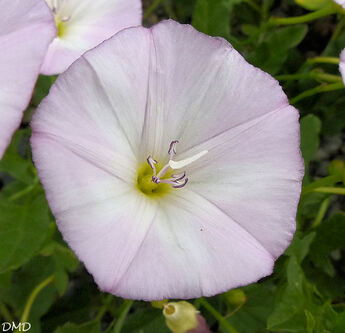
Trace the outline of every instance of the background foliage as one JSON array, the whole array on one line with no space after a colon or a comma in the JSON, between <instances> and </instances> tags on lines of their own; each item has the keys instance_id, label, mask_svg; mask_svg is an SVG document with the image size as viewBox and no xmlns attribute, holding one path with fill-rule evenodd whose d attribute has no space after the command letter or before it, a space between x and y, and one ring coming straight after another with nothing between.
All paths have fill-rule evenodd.
<instances>
[{"instance_id":1,"label":"background foliage","mask_svg":"<svg viewBox=\"0 0 345 333\"><path fill-rule=\"evenodd\" d=\"M316 57L338 57L345 44L345 16L341 12L301 24L282 24L271 17L295 17L329 4L330 0L283 0L154 0L144 2L144 24L149 26L169 16L182 23L191 23L199 30L210 35L226 38L241 52L248 61L275 76L281 83L291 102L297 106L301 115L301 146L306 168L303 190L297 218L298 228L292 243L283 256L277 261L273 275L255 284L208 299L191 300L200 310L214 332L247 333L278 332L345 333L345 227L344 196L336 193L344 190L344 161L345 92L336 63L324 63L309 59ZM28 123L35 108L48 92L54 78L40 76L30 106L25 115L22 126L17 132L0 166L0 321L30 321L32 325L30 332L81 333L114 332L137 333L168 332L161 311L144 302L132 302L101 293L82 265L62 240L49 209L32 160L28 142L30 135Z\"/></svg>"}]
</instances>

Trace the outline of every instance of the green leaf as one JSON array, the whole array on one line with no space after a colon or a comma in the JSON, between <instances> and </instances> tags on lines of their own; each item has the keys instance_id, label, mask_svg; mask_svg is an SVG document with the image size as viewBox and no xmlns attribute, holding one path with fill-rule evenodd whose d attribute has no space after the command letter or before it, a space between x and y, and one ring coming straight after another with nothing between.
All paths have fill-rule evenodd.
<instances>
[{"instance_id":1,"label":"green leaf","mask_svg":"<svg viewBox=\"0 0 345 333\"><path fill-rule=\"evenodd\" d=\"M309 251L310 246L312 243L314 239L316 234L315 232L311 232L311 233L306 235L305 237L301 239L297 233L296 233L292 242L288 249L287 249L285 253L290 256L295 256L297 259L298 263L301 263L308 253Z\"/></svg>"},{"instance_id":2,"label":"green leaf","mask_svg":"<svg viewBox=\"0 0 345 333\"><path fill-rule=\"evenodd\" d=\"M191 17L195 7L196 1L197 0L191 0L187 1L183 0L173 0L174 5L176 14L179 19L178 21L181 23L185 23L189 21L187 20Z\"/></svg>"},{"instance_id":3,"label":"green leaf","mask_svg":"<svg viewBox=\"0 0 345 333\"><path fill-rule=\"evenodd\" d=\"M329 301L324 302L320 299L320 295L314 287L306 279L304 273L295 256L291 256L287 262L287 285L282 288L280 292L278 292L273 312L268 319L268 328L273 331L294 332L306 332L310 331L311 327L315 327L315 332L331 332L335 324L336 314L332 308Z\"/></svg>"},{"instance_id":4,"label":"green leaf","mask_svg":"<svg viewBox=\"0 0 345 333\"><path fill-rule=\"evenodd\" d=\"M259 28L257 26L248 24L245 24L241 26L241 29L244 34L248 36L254 35L258 35L259 31Z\"/></svg>"},{"instance_id":5,"label":"green leaf","mask_svg":"<svg viewBox=\"0 0 345 333\"><path fill-rule=\"evenodd\" d=\"M29 130L25 129L26 130L18 130L14 135L12 141L0 163L0 172L5 172L14 178L26 184L33 184L37 179L33 171L33 166L31 160L23 158L19 153L20 148L24 141L24 139L28 140Z\"/></svg>"},{"instance_id":6,"label":"green leaf","mask_svg":"<svg viewBox=\"0 0 345 333\"><path fill-rule=\"evenodd\" d=\"M274 295L275 287L271 282L265 282L267 283L253 284L243 288L248 300L244 303L243 307L228 319L231 324L240 332L261 333L265 331L267 319L273 309L273 299ZM228 313L232 312L234 308L228 309Z\"/></svg>"},{"instance_id":7,"label":"green leaf","mask_svg":"<svg viewBox=\"0 0 345 333\"><path fill-rule=\"evenodd\" d=\"M12 283L10 287L4 288L0 287L0 298L4 299L13 309L17 309L15 314L19 319L22 314L30 294L39 284L52 274L54 267L52 259L40 256L35 256L28 262L21 267L20 270L14 271L12 275ZM29 316L29 322L33 325L29 332L40 333L40 317L46 313L54 302L56 295L56 290L54 284L50 284L40 291L32 305Z\"/></svg>"},{"instance_id":8,"label":"green leaf","mask_svg":"<svg viewBox=\"0 0 345 333\"><path fill-rule=\"evenodd\" d=\"M243 2L245 0L223 0L224 5L230 10L232 10L234 6Z\"/></svg>"},{"instance_id":9,"label":"green leaf","mask_svg":"<svg viewBox=\"0 0 345 333\"><path fill-rule=\"evenodd\" d=\"M31 104L37 106L42 102L43 98L47 96L53 83L54 83L57 77L55 76L46 76L40 75L37 81L32 99Z\"/></svg>"},{"instance_id":10,"label":"green leaf","mask_svg":"<svg viewBox=\"0 0 345 333\"><path fill-rule=\"evenodd\" d=\"M306 322L307 333L312 333L314 332L315 324L315 320L312 314L307 310L305 310Z\"/></svg>"},{"instance_id":11,"label":"green leaf","mask_svg":"<svg viewBox=\"0 0 345 333\"><path fill-rule=\"evenodd\" d=\"M315 238L312 244L312 251L316 256L328 254L332 251L345 246L345 214L342 212L338 212L330 218L322 223L317 229L317 233Z\"/></svg>"},{"instance_id":12,"label":"green leaf","mask_svg":"<svg viewBox=\"0 0 345 333\"><path fill-rule=\"evenodd\" d=\"M34 195L29 197L20 205L4 199L0 200L0 236L1 240L0 247L0 273L8 270L17 268L29 260L39 250L45 239L48 229L50 216L47 204L43 194Z\"/></svg>"},{"instance_id":13,"label":"green leaf","mask_svg":"<svg viewBox=\"0 0 345 333\"><path fill-rule=\"evenodd\" d=\"M305 316L304 312L305 308L305 298L303 292L303 279L304 279L302 271L295 257L291 257L288 262L288 267L287 271L288 277L288 284L277 300L272 313L269 317L267 324L269 329L279 331L279 330L293 332L302 332L305 325Z\"/></svg>"},{"instance_id":14,"label":"green leaf","mask_svg":"<svg viewBox=\"0 0 345 333\"><path fill-rule=\"evenodd\" d=\"M134 314L131 315L127 318L122 330L123 332L134 333L149 333L154 332L165 333L169 333L170 331L166 326L164 318L162 314L162 310L157 309L150 307L152 308L145 308L141 309L141 308L137 309Z\"/></svg>"},{"instance_id":15,"label":"green leaf","mask_svg":"<svg viewBox=\"0 0 345 333\"><path fill-rule=\"evenodd\" d=\"M276 29L266 34L265 39L257 45L254 51L249 55L248 60L256 66L272 74L276 74L288 58L288 51L296 47L304 38L308 29L306 25L296 25L277 29Z\"/></svg>"},{"instance_id":16,"label":"green leaf","mask_svg":"<svg viewBox=\"0 0 345 333\"><path fill-rule=\"evenodd\" d=\"M193 16L192 25L198 30L209 35L214 36L218 36L226 38L229 38L230 34L230 11L226 4L223 0L198 0L194 11Z\"/></svg>"},{"instance_id":17,"label":"green leaf","mask_svg":"<svg viewBox=\"0 0 345 333\"><path fill-rule=\"evenodd\" d=\"M333 216L329 219L320 224L316 230L316 236L311 246L311 257L313 261L316 266L321 268L324 272L331 276L334 276L335 272L329 256L330 252L345 246L345 213L339 212Z\"/></svg>"},{"instance_id":18,"label":"green leaf","mask_svg":"<svg viewBox=\"0 0 345 333\"><path fill-rule=\"evenodd\" d=\"M101 332L100 329L100 323L98 322L88 322L90 323L86 323L79 325L71 323L68 323L61 327L57 328L54 332L55 333L97 333Z\"/></svg>"},{"instance_id":19,"label":"green leaf","mask_svg":"<svg viewBox=\"0 0 345 333\"><path fill-rule=\"evenodd\" d=\"M77 267L79 262L77 258L71 250L57 243L56 243L54 247L54 252L53 257L55 264L55 274L54 272L55 280L55 285L61 297L64 294L67 288L68 284L68 272L74 271Z\"/></svg>"},{"instance_id":20,"label":"green leaf","mask_svg":"<svg viewBox=\"0 0 345 333\"><path fill-rule=\"evenodd\" d=\"M333 333L344 333L345 329L345 311L344 311L337 316L335 328Z\"/></svg>"},{"instance_id":21,"label":"green leaf","mask_svg":"<svg viewBox=\"0 0 345 333\"><path fill-rule=\"evenodd\" d=\"M333 0L295 0L296 3L306 9L311 10L315 10L320 9L326 6L327 5L331 4Z\"/></svg>"},{"instance_id":22,"label":"green leaf","mask_svg":"<svg viewBox=\"0 0 345 333\"><path fill-rule=\"evenodd\" d=\"M8 271L4 273L1 273L0 276L0 289L9 289L11 285L12 271Z\"/></svg>"},{"instance_id":23,"label":"green leaf","mask_svg":"<svg viewBox=\"0 0 345 333\"><path fill-rule=\"evenodd\" d=\"M306 166L308 165L310 160L312 160L318 149L319 145L319 136L321 129L321 122L319 118L312 114L304 117L300 120L301 132L301 149L302 153Z\"/></svg>"},{"instance_id":24,"label":"green leaf","mask_svg":"<svg viewBox=\"0 0 345 333\"><path fill-rule=\"evenodd\" d=\"M320 104L319 108L322 115L323 120L322 125L322 134L329 136L333 136L341 132L345 127L345 97L342 91L337 94L324 94L320 100Z\"/></svg>"}]
</instances>

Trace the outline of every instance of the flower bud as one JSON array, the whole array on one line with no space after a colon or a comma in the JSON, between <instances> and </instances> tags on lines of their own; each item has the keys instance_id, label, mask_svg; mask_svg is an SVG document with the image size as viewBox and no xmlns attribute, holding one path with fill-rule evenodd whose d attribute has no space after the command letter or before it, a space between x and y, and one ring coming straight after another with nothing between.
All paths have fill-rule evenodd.
<instances>
[{"instance_id":1,"label":"flower bud","mask_svg":"<svg viewBox=\"0 0 345 333\"><path fill-rule=\"evenodd\" d=\"M166 323L169 329L174 333L185 333L189 331L197 328L198 324L197 316L198 312L195 307L191 304L185 301L178 302L171 302L165 305L164 304L163 314L166 319Z\"/></svg>"},{"instance_id":2,"label":"flower bud","mask_svg":"<svg viewBox=\"0 0 345 333\"><path fill-rule=\"evenodd\" d=\"M224 294L227 302L231 305L235 306L239 306L245 303L246 301L246 296L244 292L240 289L233 289Z\"/></svg>"},{"instance_id":3,"label":"flower bud","mask_svg":"<svg viewBox=\"0 0 345 333\"><path fill-rule=\"evenodd\" d=\"M168 302L168 300L163 300L159 301L152 301L151 304L154 308L163 309L164 307Z\"/></svg>"}]
</instances>

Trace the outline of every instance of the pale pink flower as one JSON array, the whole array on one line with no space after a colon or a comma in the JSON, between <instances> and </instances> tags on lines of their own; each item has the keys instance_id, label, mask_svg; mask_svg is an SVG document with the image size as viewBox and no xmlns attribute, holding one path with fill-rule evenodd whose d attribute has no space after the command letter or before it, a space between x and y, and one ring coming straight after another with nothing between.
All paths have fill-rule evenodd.
<instances>
[{"instance_id":1,"label":"pale pink flower","mask_svg":"<svg viewBox=\"0 0 345 333\"><path fill-rule=\"evenodd\" d=\"M35 83L39 74L40 68L49 44L54 39L55 29L54 20L52 15L44 0L0 0L0 42L1 48L0 59L0 160L11 140L14 131L19 127L22 118L23 112L29 103Z\"/></svg>"},{"instance_id":2,"label":"pale pink flower","mask_svg":"<svg viewBox=\"0 0 345 333\"><path fill-rule=\"evenodd\" d=\"M83 262L102 290L127 298L150 300L183 299L213 295L257 280L272 273L274 262L291 242L295 229L295 219L303 172L303 164L299 147L300 137L298 111L290 105L278 82L269 75L250 65L223 39L210 37L198 32L188 25L181 25L173 21L165 21L149 29L139 27L126 29L86 54L73 64L69 70L58 78L49 95L40 106L32 124L33 132L32 143L34 159L50 205L64 238Z\"/></svg>"},{"instance_id":3,"label":"pale pink flower","mask_svg":"<svg viewBox=\"0 0 345 333\"><path fill-rule=\"evenodd\" d=\"M345 84L345 49L341 52L340 57L339 69L341 74L344 82Z\"/></svg>"},{"instance_id":4,"label":"pale pink flower","mask_svg":"<svg viewBox=\"0 0 345 333\"><path fill-rule=\"evenodd\" d=\"M48 75L58 74L63 72L77 59L86 51L96 46L122 29L140 25L142 16L141 0L46 0L54 15L57 28L57 34L47 53L44 63L41 70L43 74Z\"/></svg>"},{"instance_id":5,"label":"pale pink flower","mask_svg":"<svg viewBox=\"0 0 345 333\"><path fill-rule=\"evenodd\" d=\"M345 8L345 0L334 0L335 2Z\"/></svg>"}]
</instances>

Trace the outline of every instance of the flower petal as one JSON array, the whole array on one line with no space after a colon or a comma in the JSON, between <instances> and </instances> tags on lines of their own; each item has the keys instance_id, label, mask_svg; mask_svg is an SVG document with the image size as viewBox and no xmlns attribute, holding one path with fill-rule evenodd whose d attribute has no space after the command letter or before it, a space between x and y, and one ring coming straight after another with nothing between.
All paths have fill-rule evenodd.
<instances>
[{"instance_id":1,"label":"flower petal","mask_svg":"<svg viewBox=\"0 0 345 333\"><path fill-rule=\"evenodd\" d=\"M1 47L0 60L0 160L8 145L15 130L19 127L23 112L29 103L36 80L44 57L49 44L54 37L55 31L55 26L53 17L49 9L43 0L4 0L0 2L0 43Z\"/></svg>"},{"instance_id":2,"label":"flower petal","mask_svg":"<svg viewBox=\"0 0 345 333\"><path fill-rule=\"evenodd\" d=\"M79 61L72 65L69 71L60 75L53 87L50 94L40 105L32 123L33 133L39 135L45 134L59 138L72 149L73 142L84 147L99 145L102 149L91 149L95 152L99 151L98 160L103 160L109 156L109 150L127 160L127 167L120 171L119 176L127 174L126 168L132 170L137 167L136 154L138 149L145 109L147 78L144 70L142 77L133 82L129 76L132 72L137 73L147 66L147 57L143 56L136 61L138 54L136 50L138 46L145 48L146 44L145 38L147 31L143 28L139 28L143 33L136 34L136 38L132 38L131 29L121 34L120 38L113 39L108 42L111 57L105 57L103 44L92 54L83 56ZM125 42L128 50L133 51L124 58L117 54ZM133 178L129 178L128 182L134 182ZM118 80L113 80L114 76ZM108 82L112 79L112 83Z\"/></svg>"},{"instance_id":3,"label":"flower petal","mask_svg":"<svg viewBox=\"0 0 345 333\"><path fill-rule=\"evenodd\" d=\"M259 240L262 245L276 258L282 253L289 244L295 230L295 221L296 213L304 170L304 166L299 149L299 131L298 112L292 107L288 106L259 117L251 121L226 131L182 154L187 156L201 150L207 149L209 153L203 159L192 164L187 172L190 177L189 188L200 194L219 207Z\"/></svg>"},{"instance_id":4,"label":"flower petal","mask_svg":"<svg viewBox=\"0 0 345 333\"><path fill-rule=\"evenodd\" d=\"M205 36L190 27L167 21L149 30L141 27L126 29L83 56L61 75L40 107L33 120L33 155L52 210L65 239L78 254L103 290L128 298L151 300L208 296L254 281L271 273L274 260L289 245L295 226L295 217L303 170L299 147L298 112L288 102L277 82L268 75L250 65L225 41ZM138 171L150 153L161 163L171 142L179 138L177 163L184 164L190 181L184 189L174 189L160 197L146 197L136 189Z\"/></svg>"},{"instance_id":5,"label":"flower petal","mask_svg":"<svg viewBox=\"0 0 345 333\"><path fill-rule=\"evenodd\" d=\"M89 65L97 75L97 83L102 89L111 106L111 113L115 114L120 126L130 142L132 149L137 157L142 137L142 132L147 104L149 65L150 60L151 34L149 30L141 27L136 28L130 28L123 31L115 37L100 45L95 52L87 52L84 56ZM103 125L113 132L114 130L107 121Z\"/></svg>"},{"instance_id":6,"label":"flower petal","mask_svg":"<svg viewBox=\"0 0 345 333\"><path fill-rule=\"evenodd\" d=\"M187 25L181 25L173 21L165 21L152 28L153 37L151 55L151 66L149 82L148 106L142 150L145 156L148 152L155 156L165 156L167 148L171 141L178 139L180 143L177 148L178 152L183 151L228 129L267 113L288 104L288 100L276 80L266 73L248 64L230 44L223 39L206 36Z\"/></svg>"},{"instance_id":7,"label":"flower petal","mask_svg":"<svg viewBox=\"0 0 345 333\"><path fill-rule=\"evenodd\" d=\"M340 60L339 69L343 79L343 80L345 84L345 49L341 52L340 56Z\"/></svg>"},{"instance_id":8,"label":"flower petal","mask_svg":"<svg viewBox=\"0 0 345 333\"><path fill-rule=\"evenodd\" d=\"M59 10L59 15L68 19L64 35L56 38L50 46L41 70L43 74L49 75L62 73L77 59L86 51L96 46L122 29L133 26L137 26L141 24L142 9L140 0L82 0L71 0L67 1L63 1ZM52 6L51 0L46 1Z\"/></svg>"},{"instance_id":9,"label":"flower petal","mask_svg":"<svg viewBox=\"0 0 345 333\"><path fill-rule=\"evenodd\" d=\"M261 246L257 240L217 207L197 194L187 190L178 192L160 201L160 207L148 233L139 250L121 280L114 284L108 291L125 298L131 298L149 300L174 299L184 299L205 296L211 296L238 286L256 281L260 278L271 274L273 266L273 257Z\"/></svg>"},{"instance_id":10,"label":"flower petal","mask_svg":"<svg viewBox=\"0 0 345 333\"><path fill-rule=\"evenodd\" d=\"M88 270L94 277L101 289L106 290L110 289L122 276L138 251L156 213L156 203L138 192L134 186L129 184L100 167L100 163L95 165L71 150L70 146L54 137L36 132L31 140L34 157L34 161L45 189L49 204L56 219L57 225L65 240L83 262ZM115 167L117 162L115 159L113 163Z\"/></svg>"},{"instance_id":11,"label":"flower petal","mask_svg":"<svg viewBox=\"0 0 345 333\"><path fill-rule=\"evenodd\" d=\"M334 0L335 2L345 8L345 0Z\"/></svg>"}]
</instances>

